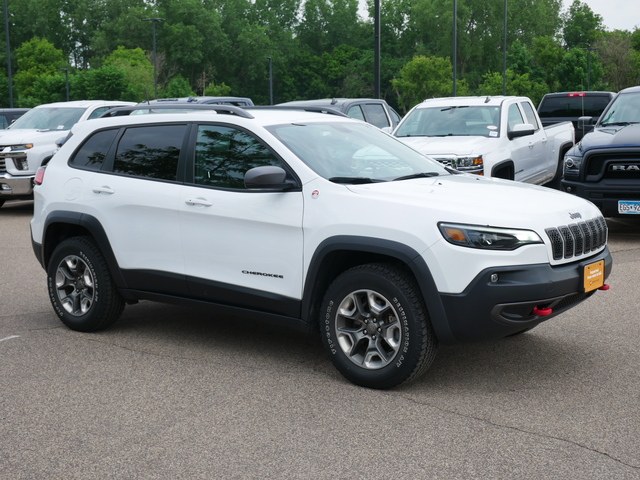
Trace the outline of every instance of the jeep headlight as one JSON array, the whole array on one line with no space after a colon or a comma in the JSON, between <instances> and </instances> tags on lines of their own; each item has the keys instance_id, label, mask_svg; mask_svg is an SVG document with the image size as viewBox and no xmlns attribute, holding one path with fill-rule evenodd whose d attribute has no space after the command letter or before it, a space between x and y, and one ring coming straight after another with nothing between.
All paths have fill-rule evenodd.
<instances>
[{"instance_id":1,"label":"jeep headlight","mask_svg":"<svg viewBox=\"0 0 640 480\"><path fill-rule=\"evenodd\" d=\"M445 240L452 244L472 248L496 250L514 250L522 246L532 244L541 244L543 243L539 236L533 231L527 230L514 229L463 224L447 223L442 223L437 224Z\"/></svg>"},{"instance_id":2,"label":"jeep headlight","mask_svg":"<svg viewBox=\"0 0 640 480\"><path fill-rule=\"evenodd\" d=\"M565 155L564 160L564 175L577 176L579 173L582 161L582 157L573 155Z\"/></svg>"}]
</instances>

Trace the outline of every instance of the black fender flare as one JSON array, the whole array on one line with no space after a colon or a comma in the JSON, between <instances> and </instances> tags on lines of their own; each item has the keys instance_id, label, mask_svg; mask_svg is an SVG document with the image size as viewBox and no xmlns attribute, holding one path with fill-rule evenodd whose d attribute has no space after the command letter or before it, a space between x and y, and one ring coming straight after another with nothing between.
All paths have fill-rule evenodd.
<instances>
[{"instance_id":1,"label":"black fender flare","mask_svg":"<svg viewBox=\"0 0 640 480\"><path fill-rule=\"evenodd\" d=\"M514 180L516 171L515 170L515 165L512 159L506 159L493 166L492 170L491 171L491 177L495 177L495 172L496 172L507 166L511 166L513 173L514 178L508 179L509 180Z\"/></svg>"},{"instance_id":2,"label":"black fender flare","mask_svg":"<svg viewBox=\"0 0 640 480\"><path fill-rule=\"evenodd\" d=\"M314 324L317 319L312 318L314 300L325 293L317 290L325 260L329 255L335 252L349 252L376 255L389 258L402 263L411 271L417 282L428 310L432 326L439 340L444 343L451 343L455 338L450 328L441 298L430 270L423 257L412 248L404 244L392 240L376 238L344 235L327 238L319 244L311 259L305 279L302 303L302 318L310 325Z\"/></svg>"},{"instance_id":3,"label":"black fender flare","mask_svg":"<svg viewBox=\"0 0 640 480\"><path fill-rule=\"evenodd\" d=\"M54 211L47 215L44 223L43 234L43 241L41 257L41 262L45 270L54 247L49 247L48 243L50 239L51 228L55 225L66 225L79 227L93 237L98 247L104 256L115 284L119 288L127 288L126 282L119 267L117 260L111 246L110 241L102 225L97 218L91 215L84 213L68 211Z\"/></svg>"}]
</instances>

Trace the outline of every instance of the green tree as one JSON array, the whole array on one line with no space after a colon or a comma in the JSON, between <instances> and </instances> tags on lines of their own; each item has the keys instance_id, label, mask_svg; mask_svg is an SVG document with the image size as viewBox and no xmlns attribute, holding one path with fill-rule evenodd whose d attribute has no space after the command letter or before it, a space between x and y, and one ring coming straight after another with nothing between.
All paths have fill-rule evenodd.
<instances>
[{"instance_id":1,"label":"green tree","mask_svg":"<svg viewBox=\"0 0 640 480\"><path fill-rule=\"evenodd\" d=\"M35 37L29 41L22 44L16 51L18 71L13 77L14 83L19 95L23 97L28 97L32 95L33 86L39 77L52 76L58 75L61 69L67 66L63 52L45 39Z\"/></svg>"},{"instance_id":2,"label":"green tree","mask_svg":"<svg viewBox=\"0 0 640 480\"><path fill-rule=\"evenodd\" d=\"M147 99L150 93L154 91L154 82L153 65L143 50L139 48L131 49L127 49L121 46L111 53L104 61L104 67L114 67L123 73L125 79L126 87L122 92L123 97L117 100L137 101L138 102Z\"/></svg>"},{"instance_id":3,"label":"green tree","mask_svg":"<svg viewBox=\"0 0 640 480\"><path fill-rule=\"evenodd\" d=\"M578 0L574 0L567 11L562 15L563 25L562 35L567 48L584 48L591 47L595 42L603 33L604 29L601 16L593 12L587 4Z\"/></svg>"},{"instance_id":4,"label":"green tree","mask_svg":"<svg viewBox=\"0 0 640 480\"><path fill-rule=\"evenodd\" d=\"M506 91L507 95L512 95L529 97L536 106L544 94L548 92L546 84L532 80L529 73L520 74L510 69L507 69L506 76ZM478 94L483 95L502 95L504 82L503 75L501 72L490 72L484 75L482 84L478 87Z\"/></svg>"},{"instance_id":5,"label":"green tree","mask_svg":"<svg viewBox=\"0 0 640 480\"><path fill-rule=\"evenodd\" d=\"M556 74L556 67L562 60L566 52L558 40L550 36L545 36L533 39L531 51L536 65L544 71L545 82L549 91L554 91L558 90L558 80Z\"/></svg>"},{"instance_id":6,"label":"green tree","mask_svg":"<svg viewBox=\"0 0 640 480\"><path fill-rule=\"evenodd\" d=\"M556 67L555 74L558 81L558 90L563 91L590 90L606 90L607 86L603 81L604 70L601 62L595 52L591 52L590 59L587 51L579 48L574 48L565 54L562 60Z\"/></svg>"},{"instance_id":7,"label":"green tree","mask_svg":"<svg viewBox=\"0 0 640 480\"><path fill-rule=\"evenodd\" d=\"M71 91L74 98L80 98L90 100L127 100L131 98L131 87L127 80L127 75L122 69L114 65L104 65L100 68L81 71L74 75L71 84Z\"/></svg>"},{"instance_id":8,"label":"green tree","mask_svg":"<svg viewBox=\"0 0 640 480\"><path fill-rule=\"evenodd\" d=\"M183 97L196 96L192 89L188 81L184 78L179 75L169 81L166 89L162 90L160 94L160 98L178 98Z\"/></svg>"},{"instance_id":9,"label":"green tree","mask_svg":"<svg viewBox=\"0 0 640 480\"><path fill-rule=\"evenodd\" d=\"M423 101L427 98L434 97L450 96L453 92L453 68L450 60L445 58L437 57L416 56L401 69L400 78L392 79L392 84L396 91L398 98L398 103L405 112L418 103ZM460 90L460 94L466 93L466 86L464 82L460 82L457 86Z\"/></svg>"},{"instance_id":10,"label":"green tree","mask_svg":"<svg viewBox=\"0 0 640 480\"><path fill-rule=\"evenodd\" d=\"M640 83L640 52L633 49L632 42L632 34L627 31L616 30L607 33L597 41L595 50L604 67L604 79L614 91L618 91L624 88Z\"/></svg>"}]
</instances>

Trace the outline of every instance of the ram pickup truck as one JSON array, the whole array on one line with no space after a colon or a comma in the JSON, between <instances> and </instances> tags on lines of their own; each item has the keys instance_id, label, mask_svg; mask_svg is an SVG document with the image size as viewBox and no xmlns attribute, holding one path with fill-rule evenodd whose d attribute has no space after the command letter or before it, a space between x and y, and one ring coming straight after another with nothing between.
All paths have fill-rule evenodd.
<instances>
[{"instance_id":1,"label":"ram pickup truck","mask_svg":"<svg viewBox=\"0 0 640 480\"><path fill-rule=\"evenodd\" d=\"M558 185L562 170L563 155L574 145L574 128L571 122L563 122L544 128L531 101L525 97L502 96L488 97L460 97L429 99L417 105L407 114L394 131L393 135L416 150L433 158L444 164L465 172L541 185L553 182Z\"/></svg>"},{"instance_id":2,"label":"ram pickup truck","mask_svg":"<svg viewBox=\"0 0 640 480\"><path fill-rule=\"evenodd\" d=\"M0 133L0 206L10 199L28 199L33 197L33 180L37 169L51 158L57 147L56 142L67 135L73 124L98 117L115 106L136 105L131 102L109 101L93 100L95 101L77 101L46 104L31 109Z\"/></svg>"},{"instance_id":3,"label":"ram pickup truck","mask_svg":"<svg viewBox=\"0 0 640 480\"><path fill-rule=\"evenodd\" d=\"M593 127L593 131L585 135L580 143L567 152L564 162L564 176L562 182L562 190L589 200L600 208L604 216L612 217L640 214L640 85L620 91L604 111ZM583 117L578 121L586 126L592 125L595 119L591 117Z\"/></svg>"}]
</instances>

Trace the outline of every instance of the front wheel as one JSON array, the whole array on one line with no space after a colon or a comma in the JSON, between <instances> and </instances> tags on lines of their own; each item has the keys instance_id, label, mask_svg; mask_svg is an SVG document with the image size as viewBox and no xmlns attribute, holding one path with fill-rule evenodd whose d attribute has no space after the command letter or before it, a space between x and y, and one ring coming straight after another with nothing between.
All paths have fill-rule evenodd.
<instances>
[{"instance_id":1,"label":"front wheel","mask_svg":"<svg viewBox=\"0 0 640 480\"><path fill-rule=\"evenodd\" d=\"M49 296L55 311L64 324L74 330L88 332L99 330L108 327L119 318L124 308L124 301L115 286L103 255L91 239L87 237L74 237L63 241L54 250L47 268Z\"/></svg>"},{"instance_id":2,"label":"front wheel","mask_svg":"<svg viewBox=\"0 0 640 480\"><path fill-rule=\"evenodd\" d=\"M334 280L327 291L322 306L320 323L323 342L329 353L332 361L340 373L355 384L365 387L383 389L392 388L417 377L431 365L437 350L437 341L430 324L422 296L413 278L402 269L386 264L368 264L349 269Z\"/></svg>"}]
</instances>

